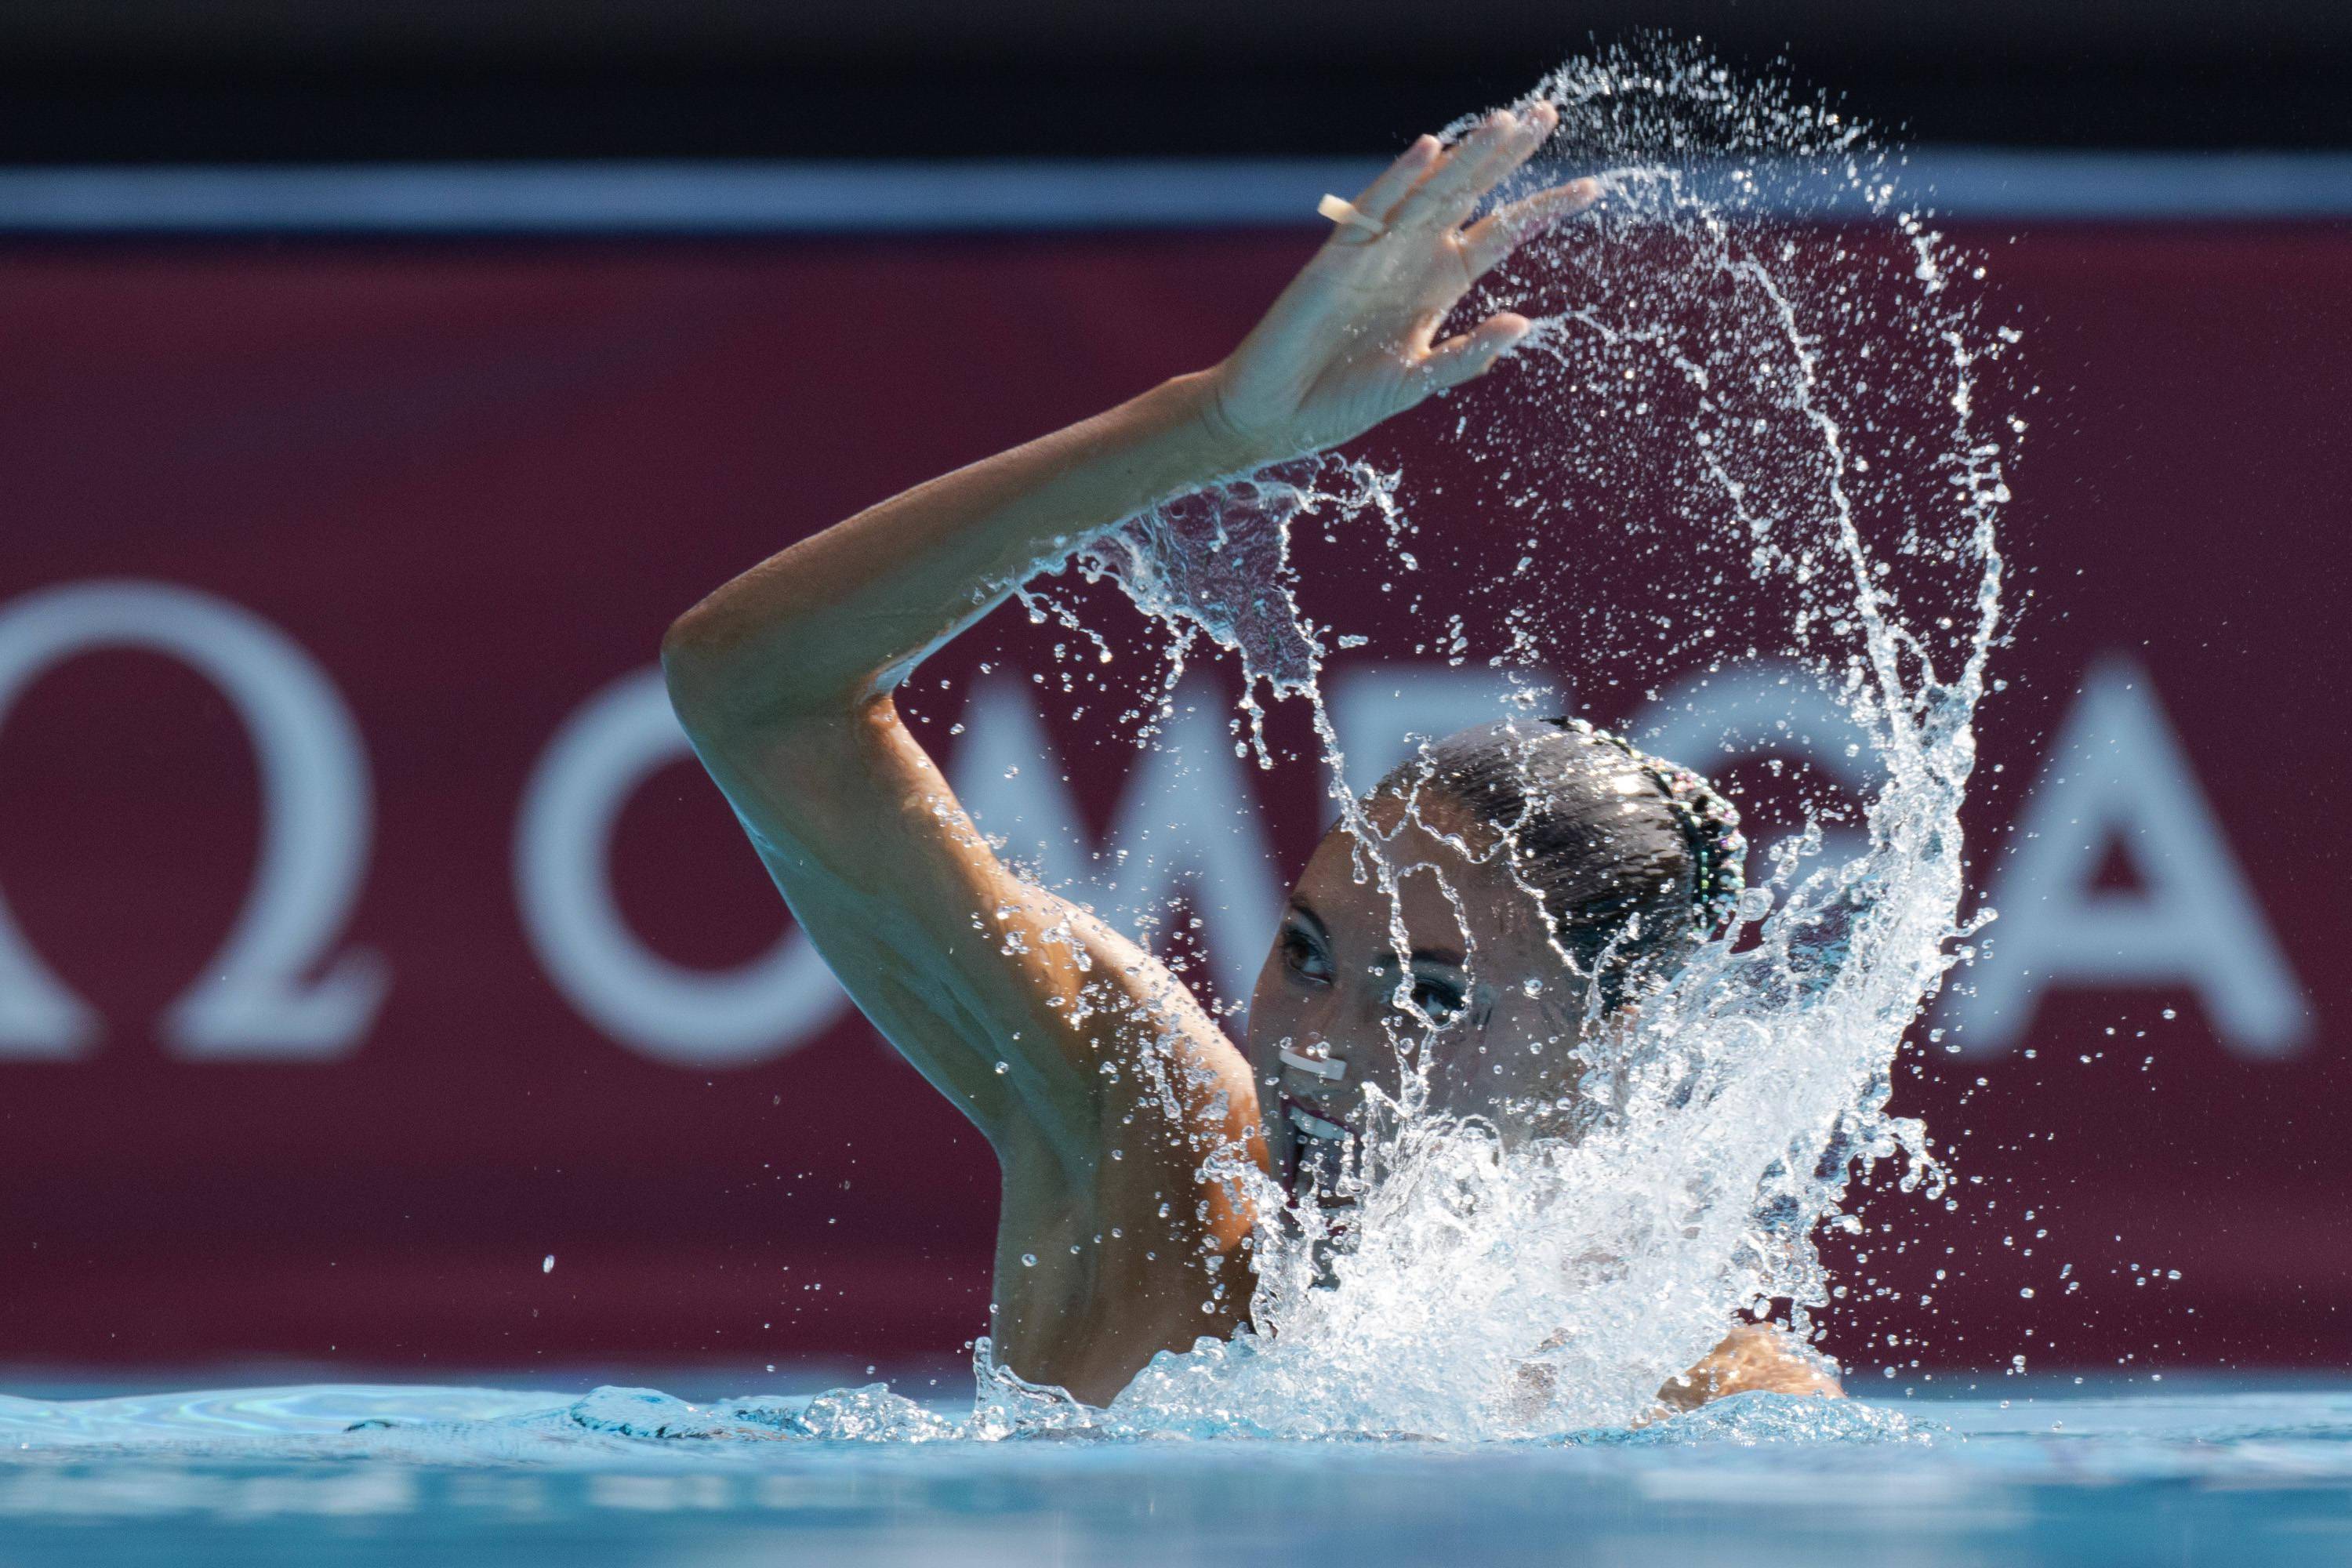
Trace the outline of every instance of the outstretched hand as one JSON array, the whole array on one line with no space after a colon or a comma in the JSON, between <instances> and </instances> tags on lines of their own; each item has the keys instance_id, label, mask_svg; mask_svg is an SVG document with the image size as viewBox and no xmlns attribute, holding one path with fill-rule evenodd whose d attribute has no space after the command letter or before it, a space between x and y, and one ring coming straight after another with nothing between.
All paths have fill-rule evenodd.
<instances>
[{"instance_id":1,"label":"outstretched hand","mask_svg":"<svg viewBox=\"0 0 2352 1568\"><path fill-rule=\"evenodd\" d=\"M1523 113L1497 110L1453 148L1424 134L1354 200L1354 208L1383 231L1344 220L1241 344L1210 375L1209 416L1261 459L1294 456L1335 446L1443 390L1486 374L1532 330L1526 317L1505 310L1440 343L1435 331L1474 283L1549 223L1589 206L1600 191L1586 178L1536 193L1464 226L1484 196L1528 158L1558 124L1557 110L1540 100Z\"/></svg>"}]
</instances>

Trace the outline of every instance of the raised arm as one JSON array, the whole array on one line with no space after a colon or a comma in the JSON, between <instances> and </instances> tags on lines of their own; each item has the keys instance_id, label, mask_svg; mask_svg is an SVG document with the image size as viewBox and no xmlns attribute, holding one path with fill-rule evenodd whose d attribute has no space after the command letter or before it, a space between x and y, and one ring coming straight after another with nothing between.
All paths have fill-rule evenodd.
<instances>
[{"instance_id":1,"label":"raised arm","mask_svg":"<svg viewBox=\"0 0 2352 1568\"><path fill-rule=\"evenodd\" d=\"M1499 113L1451 150L1423 137L1353 204L1377 226L1344 221L1240 347L1213 369L1177 377L1095 417L908 490L786 550L721 587L673 626L662 650L674 703L699 754L734 806L802 924L877 1026L984 1130L1001 1153L1038 1152L1074 1175L1091 1167L1099 1134L1100 1052L1133 1050L1143 1038L1192 1057L1199 1105L1176 1108L1181 1121L1251 1124L1249 1080L1205 1014L1141 951L1060 900L1019 883L992 856L897 713L890 694L926 653L983 615L1017 584L1134 512L1223 476L1338 443L1433 394L1486 372L1528 328L1507 312L1441 344L1433 332L1473 280L1539 225L1590 200L1587 184L1543 193L1463 229L1482 194L1529 154L1555 121L1548 105L1523 117Z\"/></svg>"},{"instance_id":2,"label":"raised arm","mask_svg":"<svg viewBox=\"0 0 2352 1568\"><path fill-rule=\"evenodd\" d=\"M964 1109L1003 1154L1023 1133L1042 1133L1058 1153L1082 1158L1092 1091L1080 1061L1100 1041L1067 1020L1088 1012L1081 987L1112 977L1128 1023L1146 997L1179 1033L1215 1032L1157 964L1059 899L1020 882L999 862L898 716L890 693L926 652L986 613L1015 585L1106 526L1167 497L1251 465L1248 449L1209 420L1205 375L1175 379L1087 421L922 485L793 546L728 584L674 624L662 649L672 700L702 760L730 801L798 919L861 1007L927 1078Z\"/></svg>"}]
</instances>

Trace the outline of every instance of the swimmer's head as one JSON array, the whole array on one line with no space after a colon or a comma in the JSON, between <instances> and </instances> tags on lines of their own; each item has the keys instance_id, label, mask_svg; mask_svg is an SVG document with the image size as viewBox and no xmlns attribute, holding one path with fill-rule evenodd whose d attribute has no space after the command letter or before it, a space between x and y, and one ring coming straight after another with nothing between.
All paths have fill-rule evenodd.
<instances>
[{"instance_id":1,"label":"swimmer's head","mask_svg":"<svg viewBox=\"0 0 2352 1568\"><path fill-rule=\"evenodd\" d=\"M1737 904L1744 854L1736 811L1703 780L1578 721L1511 720L1467 730L1428 745L1377 784L1357 815L1325 836L1296 885L1252 998L1248 1038L1269 1141L1285 1171L1301 1143L1361 1131L1361 1088L1371 1082L1394 1097L1409 1054L1427 1064L1433 1108L1462 1116L1561 1102L1580 1071L1571 1055L1586 1030L1622 1020L1643 994L1670 977Z\"/></svg>"}]
</instances>

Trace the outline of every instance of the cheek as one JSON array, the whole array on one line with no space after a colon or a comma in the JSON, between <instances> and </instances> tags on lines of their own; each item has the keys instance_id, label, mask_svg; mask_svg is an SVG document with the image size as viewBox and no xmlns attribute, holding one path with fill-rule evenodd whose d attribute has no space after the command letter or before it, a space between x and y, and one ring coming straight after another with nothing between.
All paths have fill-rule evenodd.
<instances>
[{"instance_id":1,"label":"cheek","mask_svg":"<svg viewBox=\"0 0 2352 1568\"><path fill-rule=\"evenodd\" d=\"M1574 1059L1575 1037L1573 1027L1531 1001L1514 997L1509 1004L1498 1006L1487 1034L1488 1061L1499 1061L1504 1068L1501 1078L1519 1091L1557 1092L1572 1083L1580 1069Z\"/></svg>"},{"instance_id":2,"label":"cheek","mask_svg":"<svg viewBox=\"0 0 2352 1568\"><path fill-rule=\"evenodd\" d=\"M1285 1037L1296 1037L1301 1031L1303 1013L1296 988L1287 984L1278 952L1264 967L1249 1000L1245 1037L1246 1053L1254 1071L1262 1081L1274 1070L1278 1042Z\"/></svg>"},{"instance_id":3,"label":"cheek","mask_svg":"<svg viewBox=\"0 0 2352 1568\"><path fill-rule=\"evenodd\" d=\"M1536 1095L1550 1099L1575 1078L1571 1041L1547 1042L1549 1037L1559 1033L1556 1021L1545 1019L1535 1008L1517 1002L1497 1004L1488 1016L1442 1040L1437 1066L1441 1079L1475 1104L1499 1097L1520 1098Z\"/></svg>"},{"instance_id":4,"label":"cheek","mask_svg":"<svg viewBox=\"0 0 2352 1568\"><path fill-rule=\"evenodd\" d=\"M1248 1032L1254 1041L1264 1027L1273 1026L1295 1014L1296 1008L1290 987L1285 984L1285 972L1278 950L1262 967L1249 999L1247 1016Z\"/></svg>"}]
</instances>

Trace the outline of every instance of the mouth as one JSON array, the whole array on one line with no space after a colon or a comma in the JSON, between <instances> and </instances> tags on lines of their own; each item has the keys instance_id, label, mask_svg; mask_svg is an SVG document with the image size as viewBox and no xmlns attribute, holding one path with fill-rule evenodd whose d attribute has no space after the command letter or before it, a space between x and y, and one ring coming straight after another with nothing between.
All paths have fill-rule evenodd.
<instances>
[{"instance_id":1,"label":"mouth","mask_svg":"<svg viewBox=\"0 0 2352 1568\"><path fill-rule=\"evenodd\" d=\"M1279 1093L1278 1107L1291 1134L1282 1175L1285 1190L1296 1198L1300 1194L1302 1174L1309 1178L1306 1185L1328 1195L1344 1168L1348 1152L1358 1136L1354 1130L1322 1103L1297 1096L1286 1089Z\"/></svg>"},{"instance_id":2,"label":"mouth","mask_svg":"<svg viewBox=\"0 0 2352 1568\"><path fill-rule=\"evenodd\" d=\"M1278 1100L1284 1118L1299 1135L1310 1139L1332 1142L1345 1142L1357 1136L1356 1131L1320 1102L1297 1095L1286 1089L1280 1092Z\"/></svg>"}]
</instances>

